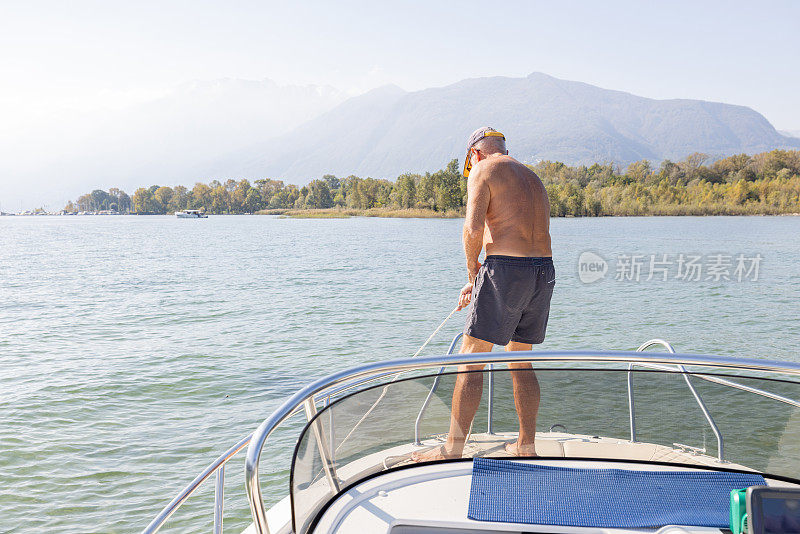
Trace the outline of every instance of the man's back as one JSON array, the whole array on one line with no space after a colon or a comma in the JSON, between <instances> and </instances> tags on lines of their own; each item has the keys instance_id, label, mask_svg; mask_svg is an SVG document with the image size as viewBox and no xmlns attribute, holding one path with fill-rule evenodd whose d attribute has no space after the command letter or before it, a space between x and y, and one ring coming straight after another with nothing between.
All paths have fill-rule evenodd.
<instances>
[{"instance_id":1,"label":"man's back","mask_svg":"<svg viewBox=\"0 0 800 534\"><path fill-rule=\"evenodd\" d=\"M510 156L498 155L479 162L481 178L485 180L490 192L490 197L486 215L486 227L484 233L484 246L487 255L498 255L532 257L548 257L552 256L549 228L550 208L545 187L535 173Z\"/></svg>"}]
</instances>

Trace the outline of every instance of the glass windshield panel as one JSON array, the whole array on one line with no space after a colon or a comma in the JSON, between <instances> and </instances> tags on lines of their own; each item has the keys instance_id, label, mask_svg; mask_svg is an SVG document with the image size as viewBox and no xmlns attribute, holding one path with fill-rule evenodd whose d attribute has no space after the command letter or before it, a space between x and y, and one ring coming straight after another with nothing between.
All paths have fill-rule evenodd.
<instances>
[{"instance_id":1,"label":"glass windshield panel","mask_svg":"<svg viewBox=\"0 0 800 534\"><path fill-rule=\"evenodd\" d=\"M516 380L518 398L530 404L541 398L535 422L537 455L544 457L631 460L752 470L800 480L800 407L689 374L668 371L591 368L539 368L511 371L503 366L490 370L415 376L362 390L316 408L318 412L301 434L292 464L291 489L295 533L305 533L321 508L341 489L377 472L413 463L410 454L444 444L450 425L451 404L456 380L465 380L469 398L481 398L462 456L510 457L504 450L504 443L515 441L519 427L514 388ZM800 383L781 376L749 373L725 374L703 370L706 378L724 380L800 401ZM725 464L718 463L718 439L694 393L699 397L722 437ZM630 377L634 402L635 443L631 443L631 423L628 386Z\"/></svg>"}]
</instances>

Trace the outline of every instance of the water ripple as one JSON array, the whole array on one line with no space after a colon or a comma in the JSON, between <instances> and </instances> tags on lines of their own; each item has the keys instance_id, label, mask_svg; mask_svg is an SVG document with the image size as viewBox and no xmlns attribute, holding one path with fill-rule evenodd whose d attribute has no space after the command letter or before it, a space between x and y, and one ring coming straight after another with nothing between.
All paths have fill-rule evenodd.
<instances>
[{"instance_id":1,"label":"water ripple","mask_svg":"<svg viewBox=\"0 0 800 534\"><path fill-rule=\"evenodd\" d=\"M4 218L0 218L0 364L4 377L0 408L0 468L2 472L0 531L31 532L43 530L137 532L212 459L254 429L286 397L313 378L360 363L411 355L453 306L464 277L459 220L297 220L262 217L215 217L194 222L164 217ZM608 348L631 349L652 336L670 340L679 350L798 360L800 300L800 218L707 218L559 219L551 223L558 279L545 349ZM691 253L697 251L762 253L764 278L753 283L627 283L608 280L591 286L578 282L575 268L579 253L594 249L610 258L617 253ZM274 435L265 453L273 461L264 466L265 498L273 504L287 492L288 453L294 442L293 426ZM243 494L243 467L239 461L228 470L225 527L238 532L250 522ZM200 490L169 524L178 531L196 531L208 528L214 490L209 486ZM465 319L457 314L427 352L442 353Z\"/></svg>"}]
</instances>

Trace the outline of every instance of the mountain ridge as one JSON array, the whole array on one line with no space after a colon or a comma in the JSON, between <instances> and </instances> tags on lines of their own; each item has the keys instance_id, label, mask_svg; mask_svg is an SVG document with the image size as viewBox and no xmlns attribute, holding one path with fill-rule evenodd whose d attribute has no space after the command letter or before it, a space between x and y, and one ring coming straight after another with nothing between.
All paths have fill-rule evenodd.
<instances>
[{"instance_id":1,"label":"mountain ridge","mask_svg":"<svg viewBox=\"0 0 800 534\"><path fill-rule=\"evenodd\" d=\"M666 159L680 159L694 152L705 152L715 157L744 152L753 153L778 148L800 148L799 140L781 135L763 116L745 106L689 99L652 99L613 89L605 89L583 82L562 80L537 71L521 79L501 76L465 79L449 85L408 92L388 85L349 99L324 114L271 141L270 145L251 157L241 152L218 167L242 176L276 176L292 181L306 182L325 173L394 177L406 171L421 172L438 168L451 159L463 157L465 139L473 129L486 123L506 133L511 154L528 164L548 158L574 165L606 160L624 164L644 158L656 162Z\"/></svg>"}]
</instances>

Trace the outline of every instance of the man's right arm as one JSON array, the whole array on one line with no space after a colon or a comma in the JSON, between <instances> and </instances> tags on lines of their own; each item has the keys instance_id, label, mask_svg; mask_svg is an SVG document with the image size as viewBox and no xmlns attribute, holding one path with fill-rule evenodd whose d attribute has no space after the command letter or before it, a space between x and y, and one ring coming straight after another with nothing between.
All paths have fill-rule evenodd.
<instances>
[{"instance_id":1,"label":"man's right arm","mask_svg":"<svg viewBox=\"0 0 800 534\"><path fill-rule=\"evenodd\" d=\"M490 191L486 179L485 172L481 172L481 165L476 165L471 172L467 185L467 198L466 215L463 230L463 241L468 273L468 283L474 283L478 270L478 258L483 247L484 226L490 198Z\"/></svg>"}]
</instances>

